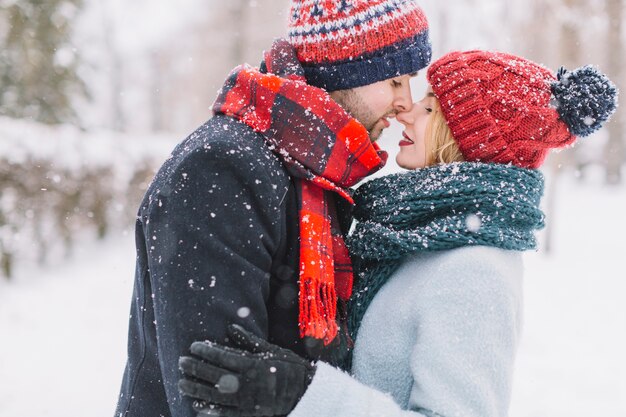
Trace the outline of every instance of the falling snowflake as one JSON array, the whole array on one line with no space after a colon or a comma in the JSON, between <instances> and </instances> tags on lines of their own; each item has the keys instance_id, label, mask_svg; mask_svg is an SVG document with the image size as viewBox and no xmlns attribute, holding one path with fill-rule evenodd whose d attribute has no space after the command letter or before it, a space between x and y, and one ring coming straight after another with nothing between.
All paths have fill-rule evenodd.
<instances>
[{"instance_id":1,"label":"falling snowflake","mask_svg":"<svg viewBox=\"0 0 626 417\"><path fill-rule=\"evenodd\" d=\"M593 117L589 116L585 116L587 117L584 117L583 122L586 126L592 126L595 122L596 121Z\"/></svg>"},{"instance_id":2,"label":"falling snowflake","mask_svg":"<svg viewBox=\"0 0 626 417\"><path fill-rule=\"evenodd\" d=\"M476 215L475 214L471 214L466 217L465 221L466 225L468 231L473 232L477 232L480 230L482 223L481 219Z\"/></svg>"},{"instance_id":3,"label":"falling snowflake","mask_svg":"<svg viewBox=\"0 0 626 417\"><path fill-rule=\"evenodd\" d=\"M219 392L225 394L231 394L237 392L239 388L239 381L238 377L232 374L225 374L220 377L216 386Z\"/></svg>"},{"instance_id":4,"label":"falling snowflake","mask_svg":"<svg viewBox=\"0 0 626 417\"><path fill-rule=\"evenodd\" d=\"M241 318L245 318L249 316L250 314L250 309L247 307L242 307L237 310L237 315Z\"/></svg>"}]
</instances>

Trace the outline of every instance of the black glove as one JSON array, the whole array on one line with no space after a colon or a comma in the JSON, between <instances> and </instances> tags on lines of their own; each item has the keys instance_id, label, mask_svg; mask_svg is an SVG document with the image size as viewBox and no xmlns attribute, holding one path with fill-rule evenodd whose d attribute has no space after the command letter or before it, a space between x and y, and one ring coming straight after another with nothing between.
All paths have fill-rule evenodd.
<instances>
[{"instance_id":1,"label":"black glove","mask_svg":"<svg viewBox=\"0 0 626 417\"><path fill-rule=\"evenodd\" d=\"M191 352L195 357L180 357L179 366L184 375L178 384L180 392L184 395L197 399L194 408L200 415L241 416L264 416L285 415L291 412L305 392L315 373L315 365L291 351L272 344L256 336L237 325L229 325L228 336L238 348L232 348L209 342L194 342L191 346Z\"/></svg>"}]
</instances>

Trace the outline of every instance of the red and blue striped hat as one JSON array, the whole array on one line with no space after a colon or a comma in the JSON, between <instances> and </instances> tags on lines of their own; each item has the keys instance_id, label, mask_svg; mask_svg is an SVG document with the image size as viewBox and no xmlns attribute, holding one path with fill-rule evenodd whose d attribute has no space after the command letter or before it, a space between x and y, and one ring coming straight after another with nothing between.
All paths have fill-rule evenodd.
<instances>
[{"instance_id":1,"label":"red and blue striped hat","mask_svg":"<svg viewBox=\"0 0 626 417\"><path fill-rule=\"evenodd\" d=\"M288 38L296 50L298 58L304 67L306 77L309 84L331 91L354 88L402 75L414 73L426 67L431 60L431 47L428 31L428 22L421 8L413 0L292 0Z\"/></svg>"}]
</instances>

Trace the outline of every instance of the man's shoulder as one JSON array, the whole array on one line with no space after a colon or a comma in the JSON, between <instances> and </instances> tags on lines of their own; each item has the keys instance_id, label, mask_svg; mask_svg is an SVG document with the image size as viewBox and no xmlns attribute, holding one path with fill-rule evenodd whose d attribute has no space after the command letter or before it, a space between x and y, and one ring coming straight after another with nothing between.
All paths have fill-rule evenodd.
<instances>
[{"instance_id":1,"label":"man's shoulder","mask_svg":"<svg viewBox=\"0 0 626 417\"><path fill-rule=\"evenodd\" d=\"M179 144L174 151L174 155L179 154L184 156L191 153L200 151L216 158L225 159L255 159L266 164L282 165L277 157L264 142L262 135L256 132L244 123L230 117L218 115L210 119L198 128Z\"/></svg>"},{"instance_id":2,"label":"man's shoulder","mask_svg":"<svg viewBox=\"0 0 626 417\"><path fill-rule=\"evenodd\" d=\"M183 179L197 178L198 184L209 181L213 183L236 178L242 183L262 194L272 194L281 202L290 187L291 177L279 159L265 144L262 136L237 120L223 116L216 116L206 122L176 146L169 157L160 168L148 192L170 187Z\"/></svg>"},{"instance_id":3,"label":"man's shoulder","mask_svg":"<svg viewBox=\"0 0 626 417\"><path fill-rule=\"evenodd\" d=\"M290 180L289 174L277 155L273 153L265 143L263 137L242 122L227 116L215 116L198 128L185 139L179 143L164 166L169 172L184 166L202 170L223 169L240 172L244 175L259 175L271 178L274 183L287 184Z\"/></svg>"}]
</instances>

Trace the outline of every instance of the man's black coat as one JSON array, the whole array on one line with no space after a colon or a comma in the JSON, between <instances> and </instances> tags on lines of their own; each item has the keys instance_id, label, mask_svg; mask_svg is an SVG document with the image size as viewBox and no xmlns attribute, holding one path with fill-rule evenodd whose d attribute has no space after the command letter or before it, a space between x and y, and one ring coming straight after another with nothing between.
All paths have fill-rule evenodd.
<instances>
[{"instance_id":1,"label":"man's black coat","mask_svg":"<svg viewBox=\"0 0 626 417\"><path fill-rule=\"evenodd\" d=\"M158 172L146 193L139 210L136 225L136 270L129 329L128 358L115 417L183 417L195 415L190 400L178 394L177 382L181 375L178 369L178 357L188 355L191 342L198 340L226 342L226 325L237 323L271 342L309 358L319 357L336 347L324 348L316 341L299 338L298 317L298 296L299 222L296 191L292 179L278 158L264 143L263 138L244 124L226 116L215 116L179 144Z\"/></svg>"}]
</instances>

